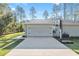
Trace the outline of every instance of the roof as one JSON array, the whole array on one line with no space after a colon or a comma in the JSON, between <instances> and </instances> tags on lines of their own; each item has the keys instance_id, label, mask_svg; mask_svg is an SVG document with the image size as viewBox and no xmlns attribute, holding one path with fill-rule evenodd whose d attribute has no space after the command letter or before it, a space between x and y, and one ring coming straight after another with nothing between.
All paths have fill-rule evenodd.
<instances>
[{"instance_id":1,"label":"roof","mask_svg":"<svg viewBox=\"0 0 79 59\"><path fill-rule=\"evenodd\" d=\"M24 23L27 24L53 24L53 21L51 20L28 20Z\"/></svg>"},{"instance_id":2,"label":"roof","mask_svg":"<svg viewBox=\"0 0 79 59\"><path fill-rule=\"evenodd\" d=\"M63 21L63 25L73 26L77 26L78 25L79 27L79 22L75 22L70 20L63 20L62 23Z\"/></svg>"},{"instance_id":3,"label":"roof","mask_svg":"<svg viewBox=\"0 0 79 59\"><path fill-rule=\"evenodd\" d=\"M35 20L29 20L25 21L24 25L25 24L59 24L59 21L58 20L54 20L48 19L46 20L42 19L39 19ZM62 20L63 25L69 25L67 26L71 25L75 26L73 25L78 25L79 27L79 22L74 22L70 20Z\"/></svg>"}]
</instances>

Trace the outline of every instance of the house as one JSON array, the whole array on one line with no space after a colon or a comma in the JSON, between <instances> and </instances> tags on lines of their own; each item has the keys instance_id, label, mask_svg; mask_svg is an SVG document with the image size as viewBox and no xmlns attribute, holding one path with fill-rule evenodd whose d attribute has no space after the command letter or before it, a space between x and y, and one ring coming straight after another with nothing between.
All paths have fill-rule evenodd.
<instances>
[{"instance_id":1,"label":"house","mask_svg":"<svg viewBox=\"0 0 79 59\"><path fill-rule=\"evenodd\" d=\"M27 37L30 36L37 36L35 37L40 36L48 36L53 37L55 34L55 36L59 36L60 34L59 29L60 31L59 25L59 21L57 20L52 20L50 19L46 20L42 20L36 19L38 20L29 20L25 21L24 26L25 35L26 33ZM65 20L62 21L63 27L63 32L67 33L71 36L77 36L78 38L79 34L79 24L77 21L76 23L72 21L63 21Z\"/></svg>"},{"instance_id":2,"label":"house","mask_svg":"<svg viewBox=\"0 0 79 59\"><path fill-rule=\"evenodd\" d=\"M66 20L67 21L63 21L63 32L65 32L69 34L70 36L75 37L79 37L79 22L75 22Z\"/></svg>"}]
</instances>

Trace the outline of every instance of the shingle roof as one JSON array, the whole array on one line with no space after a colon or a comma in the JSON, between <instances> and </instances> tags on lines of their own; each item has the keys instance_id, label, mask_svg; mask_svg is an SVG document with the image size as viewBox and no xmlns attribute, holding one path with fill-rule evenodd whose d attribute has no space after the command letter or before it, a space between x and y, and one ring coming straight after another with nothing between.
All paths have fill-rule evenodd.
<instances>
[{"instance_id":1,"label":"shingle roof","mask_svg":"<svg viewBox=\"0 0 79 59\"><path fill-rule=\"evenodd\" d=\"M25 24L59 24L59 21L58 20L54 20L48 19L47 20L41 19L38 19L34 20L29 20L25 21L24 25ZM74 25L72 26L76 25L79 25L79 22L74 22L70 20L64 20L62 21L63 25Z\"/></svg>"},{"instance_id":2,"label":"shingle roof","mask_svg":"<svg viewBox=\"0 0 79 59\"><path fill-rule=\"evenodd\" d=\"M51 20L28 20L24 23L27 24L53 24L53 21Z\"/></svg>"}]
</instances>

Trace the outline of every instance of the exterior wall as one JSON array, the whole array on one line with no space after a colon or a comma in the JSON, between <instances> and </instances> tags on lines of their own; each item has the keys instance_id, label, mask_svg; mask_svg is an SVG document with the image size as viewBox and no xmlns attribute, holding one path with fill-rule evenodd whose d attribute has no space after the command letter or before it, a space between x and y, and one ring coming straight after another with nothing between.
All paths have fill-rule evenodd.
<instances>
[{"instance_id":1,"label":"exterior wall","mask_svg":"<svg viewBox=\"0 0 79 59\"><path fill-rule=\"evenodd\" d=\"M60 22L56 22L55 20L55 22L51 20L50 21L46 20L42 20L38 21L40 20L34 20L36 21L33 20L28 22L27 22L23 25L25 25L24 28L25 31L27 36L53 36L54 24L54 23L58 24ZM79 37L79 23L74 23L70 21L71 22L67 21L64 21L63 24L63 31L67 33L71 36L77 37L75 36ZM59 33L59 29L58 27L56 34L55 32L55 36L59 36L60 34ZM31 32L32 32L32 33L31 34Z\"/></svg>"},{"instance_id":2,"label":"exterior wall","mask_svg":"<svg viewBox=\"0 0 79 59\"><path fill-rule=\"evenodd\" d=\"M68 25L64 26L63 27L63 32L67 33L71 36L69 37L79 37L79 26L75 26L71 25L68 26ZM59 29L58 29L55 35L55 36L59 36L60 34L59 33Z\"/></svg>"},{"instance_id":3,"label":"exterior wall","mask_svg":"<svg viewBox=\"0 0 79 59\"><path fill-rule=\"evenodd\" d=\"M52 30L53 32L52 27L53 29L52 25L48 24L42 24L44 25L40 24L40 25L33 24L29 25L31 24L27 25L27 29L26 33L27 31L27 36L53 36Z\"/></svg>"},{"instance_id":4,"label":"exterior wall","mask_svg":"<svg viewBox=\"0 0 79 59\"><path fill-rule=\"evenodd\" d=\"M78 25L76 26L71 26L73 25L70 26L66 25L68 26L63 26L63 31L67 33L71 36L75 37L79 37L79 26Z\"/></svg>"}]
</instances>

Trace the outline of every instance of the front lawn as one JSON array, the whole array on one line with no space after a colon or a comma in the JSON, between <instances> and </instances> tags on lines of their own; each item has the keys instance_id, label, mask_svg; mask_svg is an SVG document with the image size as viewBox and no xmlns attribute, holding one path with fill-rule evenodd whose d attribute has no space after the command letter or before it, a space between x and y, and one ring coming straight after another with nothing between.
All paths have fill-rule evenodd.
<instances>
[{"instance_id":1,"label":"front lawn","mask_svg":"<svg viewBox=\"0 0 79 59\"><path fill-rule=\"evenodd\" d=\"M0 36L0 56L6 55L10 50L11 52L11 48L12 49L18 45L19 43L23 41L22 39L18 40L17 39L13 39L13 38L17 38L15 37L25 34L22 32L17 33L11 34Z\"/></svg>"},{"instance_id":2,"label":"front lawn","mask_svg":"<svg viewBox=\"0 0 79 59\"><path fill-rule=\"evenodd\" d=\"M71 44L66 44L66 46L67 46L77 53L78 55L79 53L79 38L70 38L70 40L71 40L75 43Z\"/></svg>"},{"instance_id":3,"label":"front lawn","mask_svg":"<svg viewBox=\"0 0 79 59\"><path fill-rule=\"evenodd\" d=\"M11 44L10 45L5 47L6 48L0 49L0 56L4 56L5 55L18 45L19 43L23 41L24 40L16 40L10 43L13 43Z\"/></svg>"},{"instance_id":4,"label":"front lawn","mask_svg":"<svg viewBox=\"0 0 79 59\"><path fill-rule=\"evenodd\" d=\"M5 35L0 36L0 40L6 40L11 39L18 36L23 34L25 32L21 32L17 33Z\"/></svg>"}]
</instances>

